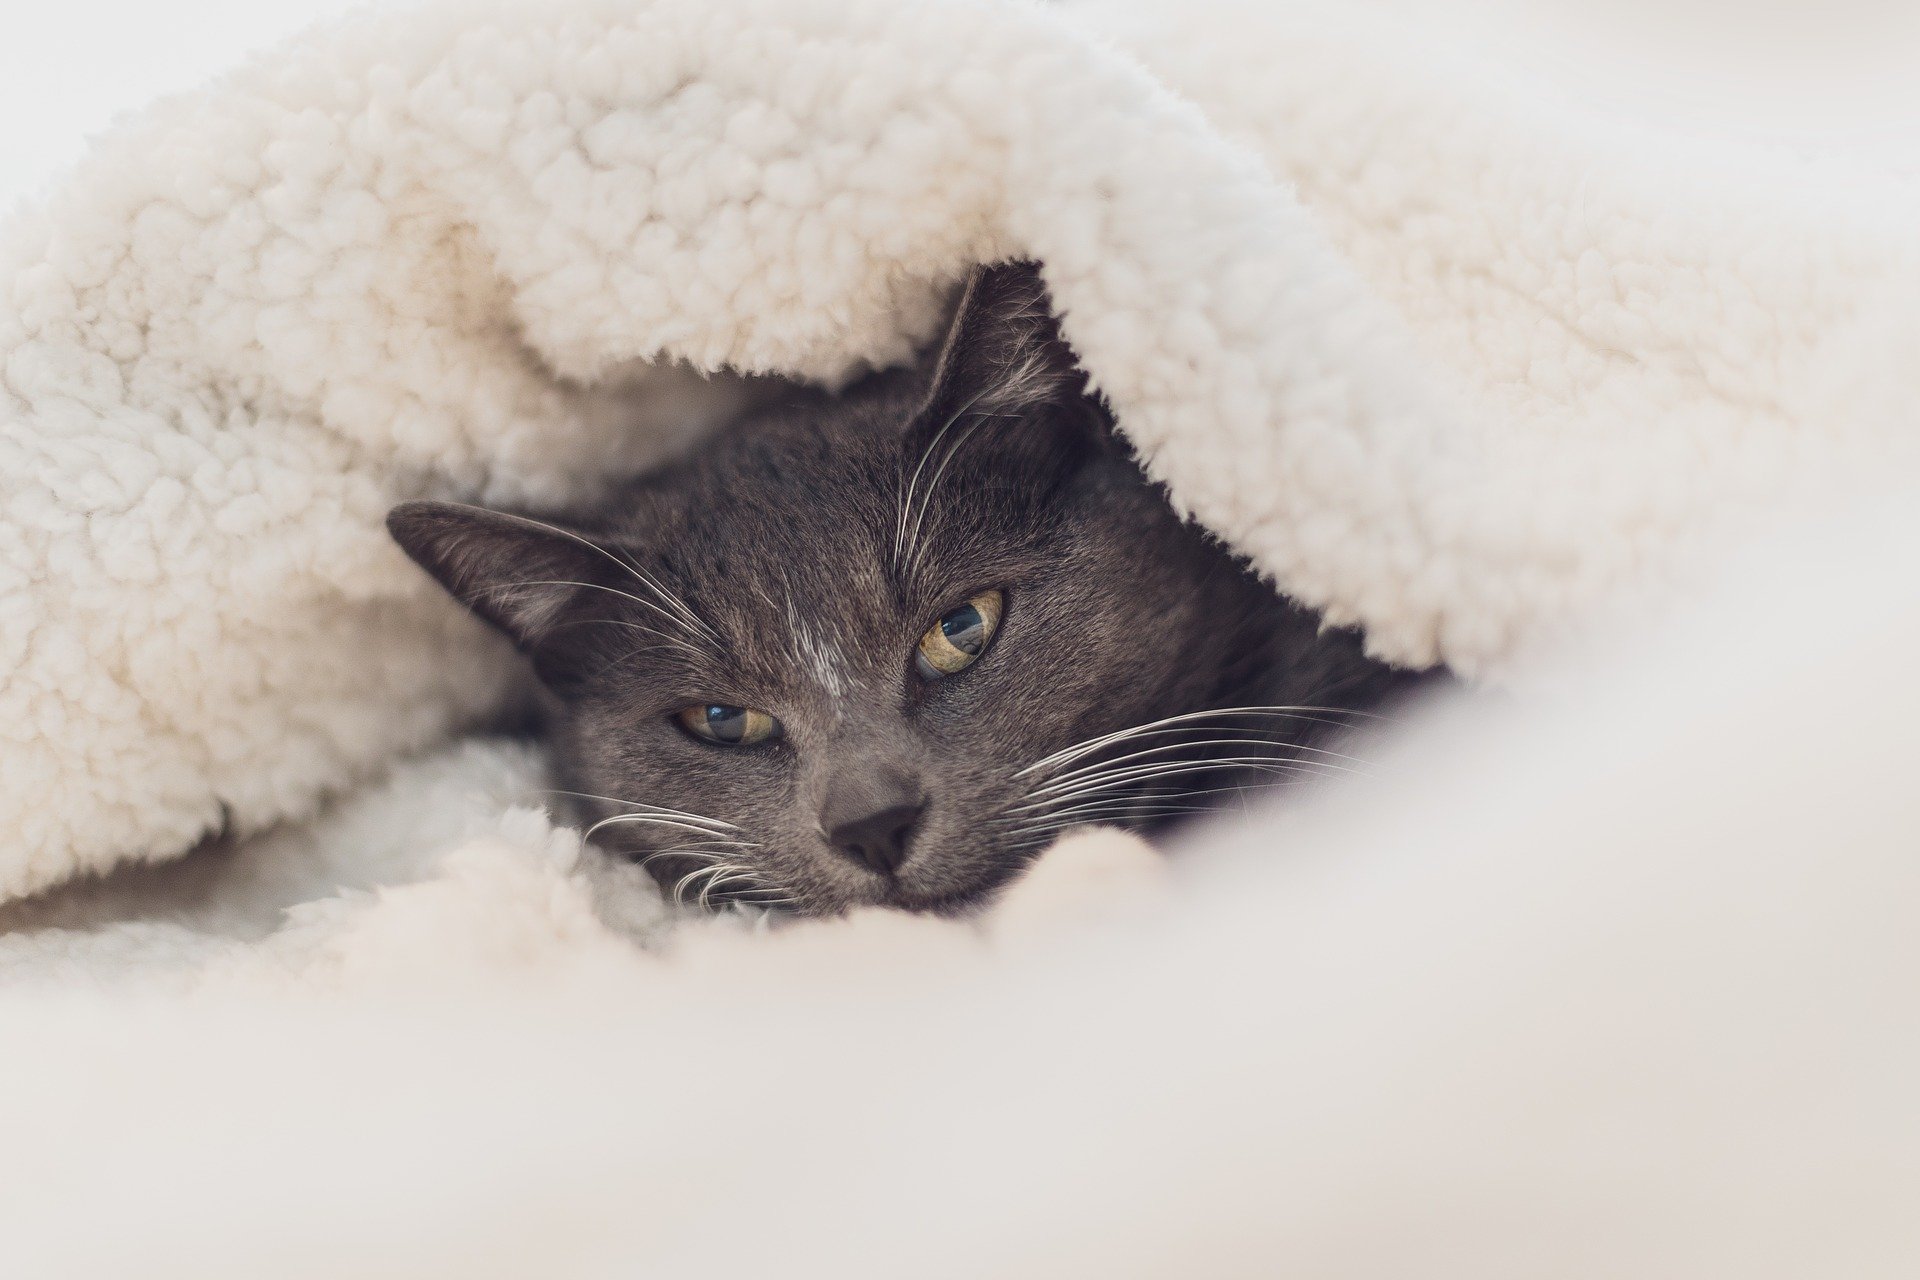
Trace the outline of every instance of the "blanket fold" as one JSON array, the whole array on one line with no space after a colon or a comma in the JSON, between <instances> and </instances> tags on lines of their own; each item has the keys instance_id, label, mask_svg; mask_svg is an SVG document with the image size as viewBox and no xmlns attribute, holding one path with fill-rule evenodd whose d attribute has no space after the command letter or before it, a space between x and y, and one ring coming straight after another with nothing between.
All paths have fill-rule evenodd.
<instances>
[{"instance_id":1,"label":"blanket fold","mask_svg":"<svg viewBox=\"0 0 1920 1280\"><path fill-rule=\"evenodd\" d=\"M498 1274L768 1274L742 1221L779 1240L783 1274L974 1274L1672 1274L1912 1274L1911 1185L1914 758L1920 286L1912 179L1866 174L1873 201L1826 192L1794 158L1666 147L1476 67L1435 27L1319 0L435 0L321 28L115 127L44 200L0 225L0 1124L0 1241L21 1274L149 1275ZM538 750L483 733L508 694L513 656L409 564L382 527L395 501L432 496L560 510L671 455L784 379L830 385L921 352L969 266L1037 257L1073 347L1171 501L1384 658L1556 690L1553 700L1417 715L1377 779L1207 828L1170 864L1115 832L1069 835L980 922L869 915L774 930L744 915L688 920L546 813Z\"/></svg>"},{"instance_id":2,"label":"blanket fold","mask_svg":"<svg viewBox=\"0 0 1920 1280\"><path fill-rule=\"evenodd\" d=\"M288 818L477 717L500 697L502 654L412 573L379 532L385 506L424 493L559 506L671 449L738 404L739 388L684 369L827 379L906 358L927 339L946 287L973 261L1037 255L1077 351L1172 498L1336 624L1359 624L1384 657L1492 671L1624 587L1668 576L1733 510L1770 508L1816 481L1879 466L1903 433L1884 418L1907 374L1869 361L1892 347L1881 290L1912 278L1908 245L1874 228L1717 208L1648 211L1648 191L1467 110L1432 113L1447 84L1408 71L1406 38L1304 9L1071 5L596 1L429 7L318 31L207 90L161 104L108 138L47 203L8 226L4 456L8 744L0 777L0 893L20 894L130 858L165 858L222 829L245 833Z\"/></svg>"}]
</instances>

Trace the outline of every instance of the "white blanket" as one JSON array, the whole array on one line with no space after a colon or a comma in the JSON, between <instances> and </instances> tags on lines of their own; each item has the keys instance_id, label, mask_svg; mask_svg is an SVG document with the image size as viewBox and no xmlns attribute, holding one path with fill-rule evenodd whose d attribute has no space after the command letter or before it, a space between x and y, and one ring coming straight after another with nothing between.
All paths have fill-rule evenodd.
<instances>
[{"instance_id":1,"label":"white blanket","mask_svg":"<svg viewBox=\"0 0 1920 1280\"><path fill-rule=\"evenodd\" d=\"M157 105L104 139L45 204L0 231L0 899L122 866L117 875L4 908L0 1125L10 1151L0 1239L48 1273L290 1274L371 1268L598 1274L630 1264L762 1274L761 1233L798 1272L1531 1274L1710 1266L1858 1274L1914 1245L1885 1210L1911 1193L1910 1120L1888 1114L1916 1061L1912 960L1915 585L1916 246L1913 190L1870 174L1874 200L1827 198L1790 163L1663 153L1480 79L1419 33L1334 6L865 0L504 0L374 14L284 47L209 90ZM509 658L385 541L385 508L418 494L561 504L676 447L751 394L723 370L829 380L912 355L970 262L1039 256L1071 340L1174 501L1388 658L1522 680L1524 708L1439 716L1365 793L1252 817L1201 842L1185 892L1154 891L1158 864L1118 836L1070 840L979 927L877 916L761 935L736 919L677 925L637 873L604 864L538 810L539 762L522 748L453 739L498 706ZM1729 548L1765 546L1768 570L1637 656L1540 664L1571 636L1626 636L1714 581ZM1759 529L1870 501L1883 517L1767 545Z\"/></svg>"}]
</instances>

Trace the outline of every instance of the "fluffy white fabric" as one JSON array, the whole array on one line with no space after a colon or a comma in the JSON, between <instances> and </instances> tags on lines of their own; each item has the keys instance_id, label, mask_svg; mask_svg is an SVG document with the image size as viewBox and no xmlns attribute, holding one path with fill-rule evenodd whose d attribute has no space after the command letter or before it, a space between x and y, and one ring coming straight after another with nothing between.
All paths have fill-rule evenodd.
<instances>
[{"instance_id":1,"label":"fluffy white fabric","mask_svg":"<svg viewBox=\"0 0 1920 1280\"><path fill-rule=\"evenodd\" d=\"M0 899L123 868L4 910L4 1236L9 1257L42 1274L604 1273L643 1259L669 1274L763 1271L949 1274L1303 1274L1911 1271L1912 1075L1913 744L1920 531L1901 514L1798 537L1651 650L1538 665L1604 613L1641 628L1765 525L1916 485L1914 192L1876 177L1874 203L1823 199L1791 163L1659 154L1487 83L1419 33L1334 7L1113 0L1038 8L989 0L501 0L377 14L301 39L210 90L160 104L107 137L47 202L0 231L0 496ZM1524 707L1437 715L1366 790L1244 820L1203 840L1177 893L1139 845L1111 834L1069 840L978 927L878 915L763 934L738 919L677 926L636 872L605 865L538 810L539 763L520 748L449 740L497 705L507 656L388 545L379 518L408 495L563 502L680 445L749 392L678 366L830 379L913 352L968 263L1040 256L1069 336L1177 502L1387 656L1527 679Z\"/></svg>"}]
</instances>

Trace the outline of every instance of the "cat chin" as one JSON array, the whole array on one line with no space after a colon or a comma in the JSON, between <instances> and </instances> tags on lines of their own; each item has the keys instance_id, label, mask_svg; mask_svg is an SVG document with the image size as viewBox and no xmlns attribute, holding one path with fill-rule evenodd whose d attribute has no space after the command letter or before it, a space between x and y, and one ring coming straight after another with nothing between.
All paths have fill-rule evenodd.
<instances>
[{"instance_id":1,"label":"cat chin","mask_svg":"<svg viewBox=\"0 0 1920 1280\"><path fill-rule=\"evenodd\" d=\"M931 916L961 919L977 917L992 909L1017 879L1019 872L1014 872L976 880L956 888L950 877L942 877L938 883L927 885L888 883L862 886L845 893L841 900L834 902L802 901L800 913L811 915L837 914L878 908Z\"/></svg>"},{"instance_id":2,"label":"cat chin","mask_svg":"<svg viewBox=\"0 0 1920 1280\"><path fill-rule=\"evenodd\" d=\"M970 917L980 914L994 901L1003 886L997 885L990 887L981 887L930 897L921 897L908 893L895 892L882 898L879 905L920 914L955 918Z\"/></svg>"},{"instance_id":3,"label":"cat chin","mask_svg":"<svg viewBox=\"0 0 1920 1280\"><path fill-rule=\"evenodd\" d=\"M918 894L896 888L881 890L840 908L840 912L884 908L943 918L983 921L997 937L1052 936L1064 922L1133 917L1165 900L1167 869L1164 857L1142 836L1119 828L1089 826L1068 832L1019 872L960 890Z\"/></svg>"}]
</instances>

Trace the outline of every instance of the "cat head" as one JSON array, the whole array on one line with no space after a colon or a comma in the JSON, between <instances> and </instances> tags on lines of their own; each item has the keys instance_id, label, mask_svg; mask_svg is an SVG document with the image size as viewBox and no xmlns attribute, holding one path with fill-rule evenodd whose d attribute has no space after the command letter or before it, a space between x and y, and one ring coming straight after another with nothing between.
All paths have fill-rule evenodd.
<instances>
[{"instance_id":1,"label":"cat head","mask_svg":"<svg viewBox=\"0 0 1920 1280\"><path fill-rule=\"evenodd\" d=\"M841 395L798 393L584 515L555 520L426 501L396 507L388 523L399 544L469 609L514 639L549 692L559 781L599 820L595 840L644 862L663 882L694 894L829 912L867 903L943 911L981 902L1072 820L1142 821L1168 810L1199 772L1100 775L1114 750L1074 748L1169 716L1254 703L1321 702L1374 678L1351 635L1324 635L1198 529L1180 520L1130 457L1062 339L1036 268L1019 264L981 270L971 278L937 358L921 371L882 376ZM1305 726L1266 724L1273 742Z\"/></svg>"}]
</instances>

